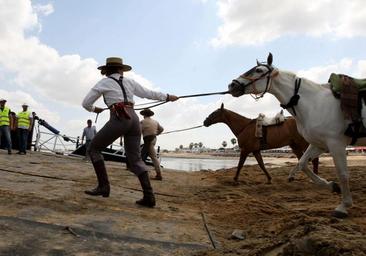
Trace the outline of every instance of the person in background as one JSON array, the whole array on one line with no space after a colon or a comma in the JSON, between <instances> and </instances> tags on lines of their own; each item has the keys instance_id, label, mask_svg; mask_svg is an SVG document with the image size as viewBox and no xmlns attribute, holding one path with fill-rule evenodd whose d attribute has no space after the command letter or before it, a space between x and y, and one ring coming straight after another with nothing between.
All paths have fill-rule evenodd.
<instances>
[{"instance_id":1,"label":"person in background","mask_svg":"<svg viewBox=\"0 0 366 256\"><path fill-rule=\"evenodd\" d=\"M141 134L139 119L133 108L134 104L133 95L143 98L165 101L175 101L179 97L150 90L142 86L137 82L130 78L124 77L124 72L131 70L131 66L124 64L122 58L114 57L106 58L106 64L97 68L107 77L99 81L90 91L83 100L82 106L90 112L101 113L104 109L93 105L102 95L106 104L110 112L110 119L96 135L91 142L88 151L97 177L98 183L97 187L91 190L84 191L87 195L108 197L110 193L110 186L103 157L101 151L123 135L126 154L131 170L138 178L143 191L143 198L135 203L146 207L154 207L156 203L154 194L151 186L147 168L141 158L140 146Z\"/></svg>"},{"instance_id":2,"label":"person in background","mask_svg":"<svg viewBox=\"0 0 366 256\"><path fill-rule=\"evenodd\" d=\"M81 143L82 145L85 137L85 147L86 151L84 160L88 160L89 159L89 155L87 154L87 150L90 144L90 143L96 134L97 133L96 128L95 126L92 126L92 120L88 119L87 122L87 127L84 128L81 140Z\"/></svg>"},{"instance_id":3,"label":"person in background","mask_svg":"<svg viewBox=\"0 0 366 256\"><path fill-rule=\"evenodd\" d=\"M11 120L10 116L11 112L9 108L5 106L6 102L6 100L4 99L0 99L0 141L5 138L6 142L6 147L8 151L8 155L12 153L11 148L12 150L12 144L10 130L10 120Z\"/></svg>"},{"instance_id":4,"label":"person in background","mask_svg":"<svg viewBox=\"0 0 366 256\"><path fill-rule=\"evenodd\" d=\"M160 162L157 157L157 154L155 148L156 143L157 139L157 135L161 134L164 130L162 126L155 120L150 117L154 115L154 113L151 109L144 109L139 113L145 118L140 122L143 138L144 143L142 151L142 159L145 161L148 155L150 157L153 163L156 173L155 180L162 180L162 176L161 171Z\"/></svg>"},{"instance_id":5,"label":"person in background","mask_svg":"<svg viewBox=\"0 0 366 256\"><path fill-rule=\"evenodd\" d=\"M23 110L17 114L17 122L18 142L19 152L16 154L26 154L27 145L28 137L29 132L32 126L32 117L31 112L28 111L28 104L24 103L23 102L22 108Z\"/></svg>"}]
</instances>

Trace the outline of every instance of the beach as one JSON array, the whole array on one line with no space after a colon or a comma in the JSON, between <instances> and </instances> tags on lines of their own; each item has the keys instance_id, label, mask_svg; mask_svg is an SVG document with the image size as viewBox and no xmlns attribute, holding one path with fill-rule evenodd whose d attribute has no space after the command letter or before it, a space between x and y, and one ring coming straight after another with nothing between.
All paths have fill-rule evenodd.
<instances>
[{"instance_id":1,"label":"beach","mask_svg":"<svg viewBox=\"0 0 366 256\"><path fill-rule=\"evenodd\" d=\"M2 237L0 244L0 255L200 255L283 255L365 255L366 249L366 157L362 155L348 157L350 173L350 184L354 202L347 219L334 219L330 214L339 201L339 195L318 188L302 173L298 173L294 182L287 182L287 175L297 162L296 157L263 159L272 178L272 184L266 184L266 179L258 165L246 166L242 169L238 184L233 182L235 168L211 171L184 172L163 168L163 181L152 181L158 204L154 209L139 207L135 203L142 195L137 178L125 168L124 163L106 162L111 184L111 196L107 198L86 196L83 191L96 185L96 181L91 163L80 158L36 152L25 155L7 155L5 151L0 151L1 168L0 193L0 233ZM337 180L332 160L326 155L320 159L319 175L329 180ZM240 236L231 236L234 230Z\"/></svg>"}]
</instances>

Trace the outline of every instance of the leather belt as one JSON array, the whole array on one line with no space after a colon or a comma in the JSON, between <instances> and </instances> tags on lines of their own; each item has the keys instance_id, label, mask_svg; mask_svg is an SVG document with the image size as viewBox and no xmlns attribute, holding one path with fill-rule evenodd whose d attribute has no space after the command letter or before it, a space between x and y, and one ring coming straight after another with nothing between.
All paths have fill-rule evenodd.
<instances>
[{"instance_id":1,"label":"leather belt","mask_svg":"<svg viewBox=\"0 0 366 256\"><path fill-rule=\"evenodd\" d=\"M118 118L121 119L121 117L123 117L127 119L131 119L131 118L130 114L126 111L126 108L133 108L134 104L129 102L121 102L117 103L113 103L115 104L111 105L110 110L114 113L115 113Z\"/></svg>"}]
</instances>

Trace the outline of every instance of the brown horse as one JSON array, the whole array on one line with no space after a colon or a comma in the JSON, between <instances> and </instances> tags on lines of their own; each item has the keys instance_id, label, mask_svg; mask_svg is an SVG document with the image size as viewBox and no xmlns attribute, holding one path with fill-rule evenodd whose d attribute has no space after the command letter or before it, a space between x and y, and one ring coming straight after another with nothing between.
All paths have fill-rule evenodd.
<instances>
[{"instance_id":1,"label":"brown horse","mask_svg":"<svg viewBox=\"0 0 366 256\"><path fill-rule=\"evenodd\" d=\"M222 104L220 108L212 113L205 119L204 124L207 127L216 123L225 123L231 130L238 139L238 144L241 150L239 163L238 164L237 171L234 179L237 183L239 177L240 171L249 153L253 153L260 167L267 177L267 183L271 183L271 178L264 165L260 151L261 147L260 138L255 137L256 123L256 119L249 119L236 113L224 108L224 104ZM289 145L299 160L309 145L298 132L295 119L291 117L285 119L285 120L282 124L269 126L267 128L266 149L278 148ZM315 173L317 173L318 167L318 158L313 160L313 169Z\"/></svg>"}]
</instances>

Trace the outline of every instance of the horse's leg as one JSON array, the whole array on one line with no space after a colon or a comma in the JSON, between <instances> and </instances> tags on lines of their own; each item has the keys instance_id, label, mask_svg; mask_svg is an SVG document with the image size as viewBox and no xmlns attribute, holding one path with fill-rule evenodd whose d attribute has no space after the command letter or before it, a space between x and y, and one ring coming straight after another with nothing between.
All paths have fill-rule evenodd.
<instances>
[{"instance_id":1,"label":"horse's leg","mask_svg":"<svg viewBox=\"0 0 366 256\"><path fill-rule=\"evenodd\" d=\"M293 152L296 156L299 161L302 155L303 155L303 151L296 146L296 144L292 144L294 145L290 145L291 148ZM288 181L291 182L295 180L295 175L299 168L297 167L299 167L298 162L295 167L291 170L288 177Z\"/></svg>"},{"instance_id":2,"label":"horse's leg","mask_svg":"<svg viewBox=\"0 0 366 256\"><path fill-rule=\"evenodd\" d=\"M241 150L239 162L238 163L236 175L235 174L234 181L237 182L238 182L238 180L241 169L242 168L245 161L248 155L248 153L243 150Z\"/></svg>"},{"instance_id":3,"label":"horse's leg","mask_svg":"<svg viewBox=\"0 0 366 256\"><path fill-rule=\"evenodd\" d=\"M293 150L294 152L297 156L300 155L299 163L291 170L288 177L288 181L290 182L294 180L294 177L297 170L305 170L299 166L301 161L305 161L307 170L308 168L308 161L312 160L313 161L317 161L315 160L318 159L319 155L325 152L324 150L312 145L309 145L307 149L303 155L302 152L298 152L297 150ZM315 170L315 166L314 162L313 162L314 172L316 175L318 172L318 165L317 163L316 168ZM306 153L307 155L303 160L303 158ZM305 165L304 162L303 165Z\"/></svg>"},{"instance_id":4,"label":"horse's leg","mask_svg":"<svg viewBox=\"0 0 366 256\"><path fill-rule=\"evenodd\" d=\"M317 147L310 144L306 151L305 152L302 156L298 164L298 168L304 172L315 184L323 188L329 189L333 192L338 192L339 188L337 184L336 183L332 181L328 181L325 179L320 177L313 172L308 168L308 162L315 157L316 157L320 156L318 155L323 152L323 150Z\"/></svg>"},{"instance_id":5,"label":"horse's leg","mask_svg":"<svg viewBox=\"0 0 366 256\"><path fill-rule=\"evenodd\" d=\"M260 167L263 171L265 174L267 178L267 184L271 184L271 177L269 173L267 171L263 162L263 161L260 151L254 151L253 153Z\"/></svg>"},{"instance_id":6,"label":"horse's leg","mask_svg":"<svg viewBox=\"0 0 366 256\"><path fill-rule=\"evenodd\" d=\"M313 172L318 175L319 158L318 156L316 159L315 157L312 161L313 168Z\"/></svg>"},{"instance_id":7,"label":"horse's leg","mask_svg":"<svg viewBox=\"0 0 366 256\"><path fill-rule=\"evenodd\" d=\"M338 205L332 215L339 218L344 218L348 216L347 208L352 207L352 198L350 190L349 181L349 176L347 168L347 160L345 147L342 145L338 145L340 144L336 142L329 146L330 152L333 158L334 163L336 168L338 178L340 182L341 191L342 195L342 201L340 205Z\"/></svg>"}]
</instances>

